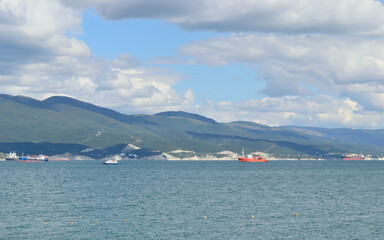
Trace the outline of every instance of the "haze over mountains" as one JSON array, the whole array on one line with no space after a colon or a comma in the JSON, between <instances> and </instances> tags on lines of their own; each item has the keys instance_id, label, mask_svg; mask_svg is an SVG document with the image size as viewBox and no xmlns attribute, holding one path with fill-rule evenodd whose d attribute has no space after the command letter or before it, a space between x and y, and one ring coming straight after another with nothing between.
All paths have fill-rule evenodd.
<instances>
[{"instance_id":1,"label":"haze over mountains","mask_svg":"<svg viewBox=\"0 0 384 240\"><path fill-rule=\"evenodd\" d=\"M158 156L165 158L185 159L194 157L211 156L221 158L229 157L235 159L236 154L240 154L243 148L248 152L256 150L270 154L276 158L283 157L337 157L344 153L361 153L376 156L384 156L384 129L335 129L293 126L277 127L271 127L250 122L242 122L220 123L200 115L183 112L164 112L152 115L145 114L127 115L108 109L67 97L57 96L41 101L21 96L0 95L0 152L15 151L19 154L23 153L36 154L42 153L52 155L67 153L95 158L102 158L119 153L126 158L147 158ZM235 153L235 155L228 155L228 151Z\"/></svg>"}]
</instances>

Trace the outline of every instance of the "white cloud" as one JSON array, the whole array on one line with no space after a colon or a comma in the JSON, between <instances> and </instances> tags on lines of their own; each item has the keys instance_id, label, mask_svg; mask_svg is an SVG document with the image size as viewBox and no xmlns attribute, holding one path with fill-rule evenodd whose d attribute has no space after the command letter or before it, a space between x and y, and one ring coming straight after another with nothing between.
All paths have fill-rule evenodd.
<instances>
[{"instance_id":1,"label":"white cloud","mask_svg":"<svg viewBox=\"0 0 384 240\"><path fill-rule=\"evenodd\" d=\"M151 113L168 110L172 110L187 109L191 107L195 99L192 91L189 88L184 94L178 94L172 87L179 79L180 75L169 73L163 69L149 68L143 68L145 67L140 67L126 69L114 68L111 70L116 74L116 78L108 80L102 84L108 87L105 92L111 92L111 99L105 99L104 106L107 102L109 107L110 106L125 112L149 112Z\"/></svg>"},{"instance_id":2,"label":"white cloud","mask_svg":"<svg viewBox=\"0 0 384 240\"><path fill-rule=\"evenodd\" d=\"M7 72L11 74L20 70L23 64L38 63L48 63L59 55L72 56L76 57L81 56L90 56L91 53L86 45L75 38L70 38L64 34L71 29L78 29L81 22L81 14L69 8L63 7L59 2L46 0L27 1L15 0L4 0L0 2L0 16L6 16L13 20L11 23L7 21L0 23L0 31L7 34L0 34L0 70Z\"/></svg>"},{"instance_id":3,"label":"white cloud","mask_svg":"<svg viewBox=\"0 0 384 240\"><path fill-rule=\"evenodd\" d=\"M301 96L318 94L319 92L325 94L332 94L350 97L359 102L364 96L355 93L362 92L367 94L361 103L364 107L369 108L374 105L384 111L384 104L377 104L377 97L384 93L384 48L381 37L310 35L288 35L262 34L234 34L229 36L201 40L184 46L180 50L182 54L192 58L197 63L212 65L222 65L233 62L239 62L252 66L264 76L261 80L266 81L266 87L262 93L272 96L300 95ZM375 93L374 97L366 97Z\"/></svg>"}]
</instances>

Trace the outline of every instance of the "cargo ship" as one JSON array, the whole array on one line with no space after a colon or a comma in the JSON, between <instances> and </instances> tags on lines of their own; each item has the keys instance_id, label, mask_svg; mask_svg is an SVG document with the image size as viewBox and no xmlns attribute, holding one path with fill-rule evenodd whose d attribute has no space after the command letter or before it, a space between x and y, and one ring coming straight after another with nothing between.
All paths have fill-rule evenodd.
<instances>
[{"instance_id":1,"label":"cargo ship","mask_svg":"<svg viewBox=\"0 0 384 240\"><path fill-rule=\"evenodd\" d=\"M45 155L29 155L25 156L19 157L19 162L46 162L48 161L48 157Z\"/></svg>"},{"instance_id":2,"label":"cargo ship","mask_svg":"<svg viewBox=\"0 0 384 240\"><path fill-rule=\"evenodd\" d=\"M244 148L242 153L243 155L243 156L238 158L239 161L242 162L268 162L268 159L263 158L262 156L258 155L256 151L253 152L253 153L246 156L244 154Z\"/></svg>"},{"instance_id":3,"label":"cargo ship","mask_svg":"<svg viewBox=\"0 0 384 240\"><path fill-rule=\"evenodd\" d=\"M18 161L19 159L19 158L16 153L17 152L10 152L6 158L4 159L7 161Z\"/></svg>"},{"instance_id":4,"label":"cargo ship","mask_svg":"<svg viewBox=\"0 0 384 240\"><path fill-rule=\"evenodd\" d=\"M364 160L365 158L363 154L346 154L342 156L342 160L347 160L345 161L354 160Z\"/></svg>"}]
</instances>

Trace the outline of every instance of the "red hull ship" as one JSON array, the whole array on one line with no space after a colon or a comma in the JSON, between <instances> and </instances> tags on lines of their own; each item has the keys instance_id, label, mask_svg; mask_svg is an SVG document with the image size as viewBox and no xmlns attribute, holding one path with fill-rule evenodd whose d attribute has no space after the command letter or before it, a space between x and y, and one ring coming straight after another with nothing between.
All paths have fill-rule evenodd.
<instances>
[{"instance_id":1,"label":"red hull ship","mask_svg":"<svg viewBox=\"0 0 384 240\"><path fill-rule=\"evenodd\" d=\"M360 161L365 159L364 155L360 154L347 154L342 156L342 160L349 161Z\"/></svg>"},{"instance_id":2,"label":"red hull ship","mask_svg":"<svg viewBox=\"0 0 384 240\"><path fill-rule=\"evenodd\" d=\"M259 158L251 158L241 157L237 159L241 162L268 162L268 159L265 159L261 157Z\"/></svg>"},{"instance_id":3,"label":"red hull ship","mask_svg":"<svg viewBox=\"0 0 384 240\"><path fill-rule=\"evenodd\" d=\"M268 162L268 159L266 159L262 157L261 156L256 154L256 152L253 152L255 153L248 155L246 158L244 155L244 149L243 151L243 157L239 157L238 160L241 162Z\"/></svg>"}]
</instances>

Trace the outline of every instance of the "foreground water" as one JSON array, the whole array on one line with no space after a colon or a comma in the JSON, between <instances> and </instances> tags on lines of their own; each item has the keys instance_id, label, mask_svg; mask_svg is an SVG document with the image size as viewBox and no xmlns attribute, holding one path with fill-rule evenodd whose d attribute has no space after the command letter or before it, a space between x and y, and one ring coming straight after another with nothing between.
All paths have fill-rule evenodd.
<instances>
[{"instance_id":1,"label":"foreground water","mask_svg":"<svg viewBox=\"0 0 384 240\"><path fill-rule=\"evenodd\" d=\"M0 162L0 179L1 183L0 198L0 239L384 239L384 162L376 161L354 162L332 161L271 161L267 163L240 163L236 161L123 161L117 166L105 166L99 161L71 161L38 163Z\"/></svg>"}]
</instances>

